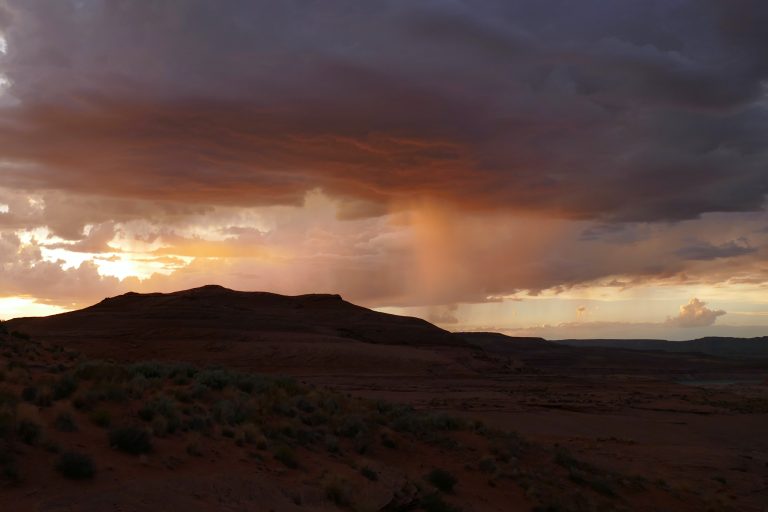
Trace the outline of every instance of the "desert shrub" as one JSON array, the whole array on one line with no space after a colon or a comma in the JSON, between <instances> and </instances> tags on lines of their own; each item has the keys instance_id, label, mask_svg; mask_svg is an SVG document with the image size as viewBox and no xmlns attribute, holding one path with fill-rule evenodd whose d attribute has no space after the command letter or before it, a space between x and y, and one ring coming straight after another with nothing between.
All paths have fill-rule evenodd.
<instances>
[{"instance_id":1,"label":"desert shrub","mask_svg":"<svg viewBox=\"0 0 768 512\"><path fill-rule=\"evenodd\" d=\"M186 391L189 396L190 401L201 400L205 400L209 395L211 391L208 387L198 383L193 383Z\"/></svg>"},{"instance_id":2,"label":"desert shrub","mask_svg":"<svg viewBox=\"0 0 768 512\"><path fill-rule=\"evenodd\" d=\"M22 420L17 425L16 432L20 440L29 445L35 445L41 436L42 428L36 423L29 420Z\"/></svg>"},{"instance_id":3,"label":"desert shrub","mask_svg":"<svg viewBox=\"0 0 768 512\"><path fill-rule=\"evenodd\" d=\"M129 374L134 377L138 376L142 376L147 379L156 379L165 378L168 374L168 367L163 363L155 361L148 361L142 362L135 363L129 366L128 369Z\"/></svg>"},{"instance_id":4,"label":"desert shrub","mask_svg":"<svg viewBox=\"0 0 768 512\"><path fill-rule=\"evenodd\" d=\"M590 488L596 492L604 495L610 497L616 496L616 490L611 480L602 476L588 473L580 470L574 469L569 471L569 479L576 484Z\"/></svg>"},{"instance_id":5,"label":"desert shrub","mask_svg":"<svg viewBox=\"0 0 768 512\"><path fill-rule=\"evenodd\" d=\"M242 423L249 419L254 413L253 407L247 401L237 399L233 400L222 400L215 403L212 408L212 414L214 419L221 424L233 425L237 425Z\"/></svg>"},{"instance_id":6,"label":"desert shrub","mask_svg":"<svg viewBox=\"0 0 768 512\"><path fill-rule=\"evenodd\" d=\"M349 483L337 477L330 480L325 486L325 494L327 499L339 507L348 507L351 503Z\"/></svg>"},{"instance_id":7,"label":"desert shrub","mask_svg":"<svg viewBox=\"0 0 768 512\"><path fill-rule=\"evenodd\" d=\"M39 392L34 401L34 404L42 408L51 406L53 402L53 398L52 394L50 390L43 390Z\"/></svg>"},{"instance_id":8,"label":"desert shrub","mask_svg":"<svg viewBox=\"0 0 768 512\"><path fill-rule=\"evenodd\" d=\"M0 441L9 436L14 430L14 426L15 408L10 406L0 406Z\"/></svg>"},{"instance_id":9,"label":"desert shrub","mask_svg":"<svg viewBox=\"0 0 768 512\"><path fill-rule=\"evenodd\" d=\"M273 394L278 396L277 397L273 396L271 409L273 413L283 416L291 418L295 417L297 413L292 404L288 402L287 395L283 392L278 390Z\"/></svg>"},{"instance_id":10,"label":"desert shrub","mask_svg":"<svg viewBox=\"0 0 768 512\"><path fill-rule=\"evenodd\" d=\"M107 401L120 403L126 400L128 394L126 390L122 385L113 383L101 383L96 385L86 393L87 399L93 403L101 401Z\"/></svg>"},{"instance_id":11,"label":"desert shrub","mask_svg":"<svg viewBox=\"0 0 768 512\"><path fill-rule=\"evenodd\" d=\"M98 409L93 411L90 415L90 420L98 426L105 428L110 426L111 422L111 414L108 410L104 409Z\"/></svg>"},{"instance_id":12,"label":"desert shrub","mask_svg":"<svg viewBox=\"0 0 768 512\"><path fill-rule=\"evenodd\" d=\"M527 444L516 432L494 432L488 434L491 439L490 445L491 451L498 459L504 462L510 462L519 457L522 453Z\"/></svg>"},{"instance_id":13,"label":"desert shrub","mask_svg":"<svg viewBox=\"0 0 768 512\"><path fill-rule=\"evenodd\" d=\"M65 452L57 459L56 468L65 478L80 480L92 478L95 474L95 468L92 460L88 455L77 452Z\"/></svg>"},{"instance_id":14,"label":"desert shrub","mask_svg":"<svg viewBox=\"0 0 768 512\"><path fill-rule=\"evenodd\" d=\"M479 461L478 466L479 470L484 473L492 473L496 472L497 468L495 461L492 457L485 457Z\"/></svg>"},{"instance_id":15,"label":"desert shrub","mask_svg":"<svg viewBox=\"0 0 768 512\"><path fill-rule=\"evenodd\" d=\"M271 378L250 373L241 373L236 375L234 385L241 391L250 395L264 393L280 384Z\"/></svg>"},{"instance_id":16,"label":"desert shrub","mask_svg":"<svg viewBox=\"0 0 768 512\"><path fill-rule=\"evenodd\" d=\"M441 469L433 469L426 477L427 481L442 492L452 493L457 482L456 477L448 471Z\"/></svg>"},{"instance_id":17,"label":"desert shrub","mask_svg":"<svg viewBox=\"0 0 768 512\"><path fill-rule=\"evenodd\" d=\"M187 445L186 449L186 453L189 455L197 457L202 457L203 453L198 443L194 442L192 442Z\"/></svg>"},{"instance_id":18,"label":"desert shrub","mask_svg":"<svg viewBox=\"0 0 768 512\"><path fill-rule=\"evenodd\" d=\"M72 415L68 412L60 412L56 417L54 421L54 426L58 431L63 432L72 432L77 431L77 426Z\"/></svg>"},{"instance_id":19,"label":"desert shrub","mask_svg":"<svg viewBox=\"0 0 768 512\"><path fill-rule=\"evenodd\" d=\"M354 415L344 417L336 430L336 434L342 437L350 438L354 438L367 432L368 428L364 420L360 416Z\"/></svg>"},{"instance_id":20,"label":"desert shrub","mask_svg":"<svg viewBox=\"0 0 768 512\"><path fill-rule=\"evenodd\" d=\"M167 366L167 374L169 378L173 379L175 383L179 384L188 382L188 380L194 377L198 373L198 369L193 365L189 363L173 363Z\"/></svg>"},{"instance_id":21,"label":"desert shrub","mask_svg":"<svg viewBox=\"0 0 768 512\"><path fill-rule=\"evenodd\" d=\"M316 409L315 405L310 402L307 398L303 396L299 396L293 400L293 406L300 411L306 413L313 413Z\"/></svg>"},{"instance_id":22,"label":"desert shrub","mask_svg":"<svg viewBox=\"0 0 768 512\"><path fill-rule=\"evenodd\" d=\"M145 404L139 412L139 416L146 421L150 421L157 415L166 416L166 417L178 415L176 403L173 399L165 395L159 395L151 401Z\"/></svg>"},{"instance_id":23,"label":"desert shrub","mask_svg":"<svg viewBox=\"0 0 768 512\"><path fill-rule=\"evenodd\" d=\"M266 449L268 445L268 441L259 428L252 424L245 424L242 431L244 442L255 445L258 449L262 450Z\"/></svg>"},{"instance_id":24,"label":"desert shrub","mask_svg":"<svg viewBox=\"0 0 768 512\"><path fill-rule=\"evenodd\" d=\"M231 384L235 381L235 375L232 371L221 369L207 369L198 373L195 377L196 382L214 390L221 390Z\"/></svg>"},{"instance_id":25,"label":"desert shrub","mask_svg":"<svg viewBox=\"0 0 768 512\"><path fill-rule=\"evenodd\" d=\"M151 421L151 426L153 434L158 437L166 437L169 433L169 427L168 420L163 416L157 416Z\"/></svg>"},{"instance_id":26,"label":"desert shrub","mask_svg":"<svg viewBox=\"0 0 768 512\"><path fill-rule=\"evenodd\" d=\"M562 447L558 447L555 451L554 458L554 462L559 465L567 469L579 466L581 463L566 449Z\"/></svg>"},{"instance_id":27,"label":"desert shrub","mask_svg":"<svg viewBox=\"0 0 768 512\"><path fill-rule=\"evenodd\" d=\"M14 454L10 446L2 440L0 440L0 482L17 483L21 480L21 476L18 470Z\"/></svg>"},{"instance_id":28,"label":"desert shrub","mask_svg":"<svg viewBox=\"0 0 768 512\"><path fill-rule=\"evenodd\" d=\"M320 432L314 430L302 428L296 428L294 436L296 440L300 445L305 446L313 445L323 439L324 435Z\"/></svg>"},{"instance_id":29,"label":"desert shrub","mask_svg":"<svg viewBox=\"0 0 768 512\"><path fill-rule=\"evenodd\" d=\"M326 435L324 442L326 450L330 453L336 454L340 453L341 449L340 448L339 440L336 436Z\"/></svg>"},{"instance_id":30,"label":"desert shrub","mask_svg":"<svg viewBox=\"0 0 768 512\"><path fill-rule=\"evenodd\" d=\"M148 431L142 428L134 426L124 426L112 429L109 433L109 441L111 446L126 453L135 454L149 453L152 449L151 437Z\"/></svg>"},{"instance_id":31,"label":"desert shrub","mask_svg":"<svg viewBox=\"0 0 768 512\"><path fill-rule=\"evenodd\" d=\"M429 494L421 498L419 504L421 509L425 512L460 512L460 509L444 501L440 495L432 493L434 494Z\"/></svg>"},{"instance_id":32,"label":"desert shrub","mask_svg":"<svg viewBox=\"0 0 768 512\"><path fill-rule=\"evenodd\" d=\"M323 396L318 402L318 406L329 415L335 415L341 410L341 406L339 402L335 397L327 396Z\"/></svg>"},{"instance_id":33,"label":"desert shrub","mask_svg":"<svg viewBox=\"0 0 768 512\"><path fill-rule=\"evenodd\" d=\"M246 442L250 443L254 443L258 437L262 436L262 432L257 426L252 423L247 423L242 426L242 430L243 438Z\"/></svg>"},{"instance_id":34,"label":"desert shrub","mask_svg":"<svg viewBox=\"0 0 768 512\"><path fill-rule=\"evenodd\" d=\"M52 453L58 453L62 450L59 444L52 440L48 439L48 440L43 441L42 445L45 450Z\"/></svg>"},{"instance_id":35,"label":"desert shrub","mask_svg":"<svg viewBox=\"0 0 768 512\"><path fill-rule=\"evenodd\" d=\"M367 479L371 481L377 481L378 479L378 473L374 470L367 466L364 466L360 471L361 475Z\"/></svg>"},{"instance_id":36,"label":"desert shrub","mask_svg":"<svg viewBox=\"0 0 768 512\"><path fill-rule=\"evenodd\" d=\"M274 457L277 460L282 463L287 467L293 469L297 468L299 464L294 451L289 447L284 445L279 447L275 450Z\"/></svg>"},{"instance_id":37,"label":"desert shrub","mask_svg":"<svg viewBox=\"0 0 768 512\"><path fill-rule=\"evenodd\" d=\"M385 432L386 433L382 433L380 437L382 446L383 446L389 449L397 449L397 444L395 440L388 434Z\"/></svg>"},{"instance_id":38,"label":"desert shrub","mask_svg":"<svg viewBox=\"0 0 768 512\"><path fill-rule=\"evenodd\" d=\"M283 390L290 395L294 395L302 391L302 387L299 382L294 379L290 377L278 377L271 380L272 386Z\"/></svg>"},{"instance_id":39,"label":"desert shrub","mask_svg":"<svg viewBox=\"0 0 768 512\"><path fill-rule=\"evenodd\" d=\"M139 418L143 420L148 422L153 420L156 415L156 411L154 407L153 407L151 403L146 403L139 409L138 414Z\"/></svg>"},{"instance_id":40,"label":"desert shrub","mask_svg":"<svg viewBox=\"0 0 768 512\"><path fill-rule=\"evenodd\" d=\"M23 389L21 395L22 399L27 402L34 402L38 396L39 392L39 388L36 386L28 386Z\"/></svg>"},{"instance_id":41,"label":"desert shrub","mask_svg":"<svg viewBox=\"0 0 768 512\"><path fill-rule=\"evenodd\" d=\"M604 472L592 465L576 458L568 451L564 448L560 447L555 454L555 463L568 470L570 480L575 483L590 488L595 491L606 496L612 497L616 495L616 491L610 473Z\"/></svg>"},{"instance_id":42,"label":"desert shrub","mask_svg":"<svg viewBox=\"0 0 768 512\"><path fill-rule=\"evenodd\" d=\"M184 424L184 429L194 431L201 432L209 430L212 426L213 422L207 417L199 415L192 415Z\"/></svg>"},{"instance_id":43,"label":"desert shrub","mask_svg":"<svg viewBox=\"0 0 768 512\"><path fill-rule=\"evenodd\" d=\"M301 420L305 425L314 427L326 424L329 420L328 416L321 412L317 411L309 414L302 415Z\"/></svg>"},{"instance_id":44,"label":"desert shrub","mask_svg":"<svg viewBox=\"0 0 768 512\"><path fill-rule=\"evenodd\" d=\"M129 373L125 366L103 361L93 360L91 361L85 361L81 363L75 368L74 375L79 379L91 381L115 383L125 381L128 377Z\"/></svg>"},{"instance_id":45,"label":"desert shrub","mask_svg":"<svg viewBox=\"0 0 768 512\"><path fill-rule=\"evenodd\" d=\"M149 388L151 384L149 379L142 374L137 374L132 377L128 384L128 393L131 397L136 398L141 398L145 391Z\"/></svg>"},{"instance_id":46,"label":"desert shrub","mask_svg":"<svg viewBox=\"0 0 768 512\"><path fill-rule=\"evenodd\" d=\"M61 400L70 397L75 391L77 389L78 383L77 379L71 375L64 375L53 384L52 389L52 395L54 400Z\"/></svg>"},{"instance_id":47,"label":"desert shrub","mask_svg":"<svg viewBox=\"0 0 768 512\"><path fill-rule=\"evenodd\" d=\"M359 434L353 441L353 447L356 452L360 454L366 454L370 452L373 447L375 442L374 437L368 434Z\"/></svg>"},{"instance_id":48,"label":"desert shrub","mask_svg":"<svg viewBox=\"0 0 768 512\"><path fill-rule=\"evenodd\" d=\"M194 402L194 394L190 390L186 389L176 389L173 393L175 399L182 403L186 404L190 404Z\"/></svg>"},{"instance_id":49,"label":"desert shrub","mask_svg":"<svg viewBox=\"0 0 768 512\"><path fill-rule=\"evenodd\" d=\"M72 398L71 402L74 408L80 411L86 411L92 409L94 404L88 401L84 393L80 393Z\"/></svg>"},{"instance_id":50,"label":"desert shrub","mask_svg":"<svg viewBox=\"0 0 768 512\"><path fill-rule=\"evenodd\" d=\"M0 407L14 407L18 404L19 400L16 394L12 391L8 389L4 388L0 388Z\"/></svg>"},{"instance_id":51,"label":"desert shrub","mask_svg":"<svg viewBox=\"0 0 768 512\"><path fill-rule=\"evenodd\" d=\"M480 420L476 420L472 423L471 427L473 431L480 435L487 435L487 434L489 430L487 426L481 421Z\"/></svg>"},{"instance_id":52,"label":"desert shrub","mask_svg":"<svg viewBox=\"0 0 768 512\"><path fill-rule=\"evenodd\" d=\"M181 427L182 423L177 404L173 399L165 395L160 395L140 409L139 414L140 418L146 421L153 421L153 427L162 427L163 435L175 433Z\"/></svg>"}]
</instances>

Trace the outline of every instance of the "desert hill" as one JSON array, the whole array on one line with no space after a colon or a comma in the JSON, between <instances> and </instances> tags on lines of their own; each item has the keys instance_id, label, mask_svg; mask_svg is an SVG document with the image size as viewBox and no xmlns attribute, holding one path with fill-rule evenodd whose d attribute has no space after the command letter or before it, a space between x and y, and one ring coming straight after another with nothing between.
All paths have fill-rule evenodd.
<instances>
[{"instance_id":1,"label":"desert hill","mask_svg":"<svg viewBox=\"0 0 768 512\"><path fill-rule=\"evenodd\" d=\"M456 332L471 345L482 350L489 357L510 358L529 370L548 373L585 375L617 373L630 374L650 374L672 378L676 376L718 374L725 372L745 372L760 371L765 365L760 357L728 357L727 340L717 343L727 345L716 352L705 350L710 346L696 342L670 342L658 340L581 340L551 341L533 337L511 337L500 333L486 332ZM734 348L750 344L760 348L760 342L748 340L733 340ZM657 347L678 346L678 350L665 350Z\"/></svg>"},{"instance_id":2,"label":"desert hill","mask_svg":"<svg viewBox=\"0 0 768 512\"><path fill-rule=\"evenodd\" d=\"M138 340L150 341L155 338L198 339L209 336L209 328L215 327L218 340L262 341L288 334L320 339L334 338L370 343L416 345L462 345L464 340L421 319L381 313L346 302L338 295L314 294L295 296L285 296L271 293L234 291L220 286L211 285L189 290L165 294L161 293L140 294L133 292L105 300L88 308L43 318L23 318L10 321L8 325L42 338L55 331L57 338L70 335L91 338L131 336Z\"/></svg>"},{"instance_id":3,"label":"desert hill","mask_svg":"<svg viewBox=\"0 0 768 512\"><path fill-rule=\"evenodd\" d=\"M713 356L729 358L761 358L768 359L768 336L752 338L708 337L679 342L663 340L647 339L605 339L583 340L573 339L556 341L557 344L580 347L620 348L632 350L649 351L658 351L680 353L699 353Z\"/></svg>"},{"instance_id":4,"label":"desert hill","mask_svg":"<svg viewBox=\"0 0 768 512\"><path fill-rule=\"evenodd\" d=\"M286 296L272 293L237 291L214 285L171 293L126 294L104 300L85 309L41 318L21 318L7 321L8 328L85 353L90 357L120 360L180 360L304 376L320 373L351 375L372 374L419 375L449 374L453 375L511 371L591 374L660 372L672 375L742 370L749 361L730 363L717 358L730 355L759 356L768 346L765 340L734 340L710 339L671 343L663 340L568 340L553 342L538 338L511 337L498 333L467 332L451 333L421 319L377 312L345 301L339 295L317 294Z\"/></svg>"},{"instance_id":5,"label":"desert hill","mask_svg":"<svg viewBox=\"0 0 768 512\"><path fill-rule=\"evenodd\" d=\"M456 370L453 351L470 351L462 338L420 319L381 313L346 302L338 295L317 294L286 296L271 293L234 291L220 286L209 286L172 293L128 294L106 299L85 309L42 318L19 318L7 322L8 329L24 332L39 340L55 342L97 358L127 360L179 360L288 373L297 368L303 373L353 372L420 373L427 371Z\"/></svg>"}]
</instances>

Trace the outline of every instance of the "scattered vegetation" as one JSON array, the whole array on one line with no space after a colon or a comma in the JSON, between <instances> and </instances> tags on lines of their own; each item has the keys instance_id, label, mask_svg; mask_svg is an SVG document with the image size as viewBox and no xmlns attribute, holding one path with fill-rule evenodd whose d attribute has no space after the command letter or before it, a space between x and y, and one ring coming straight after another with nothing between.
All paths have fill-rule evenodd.
<instances>
[{"instance_id":1,"label":"scattered vegetation","mask_svg":"<svg viewBox=\"0 0 768 512\"><path fill-rule=\"evenodd\" d=\"M361 468L360 472L362 476L371 481L377 481L378 479L378 473L366 465L365 467Z\"/></svg>"},{"instance_id":2,"label":"scattered vegetation","mask_svg":"<svg viewBox=\"0 0 768 512\"><path fill-rule=\"evenodd\" d=\"M426 479L436 488L445 493L452 493L457 482L456 477L448 471L441 469L434 469L427 475Z\"/></svg>"},{"instance_id":3,"label":"scattered vegetation","mask_svg":"<svg viewBox=\"0 0 768 512\"><path fill-rule=\"evenodd\" d=\"M37 443L41 436L41 426L34 422L29 420L21 420L17 425L17 435L21 441L29 445L33 445Z\"/></svg>"},{"instance_id":4,"label":"scattered vegetation","mask_svg":"<svg viewBox=\"0 0 768 512\"><path fill-rule=\"evenodd\" d=\"M60 456L56 464L56 470L65 477L70 479L81 480L93 478L96 471L92 459L87 455L77 452L63 452Z\"/></svg>"},{"instance_id":5,"label":"scattered vegetation","mask_svg":"<svg viewBox=\"0 0 768 512\"><path fill-rule=\"evenodd\" d=\"M327 499L339 507L345 508L349 507L351 503L349 483L338 477L333 477L325 486L325 494Z\"/></svg>"},{"instance_id":6,"label":"scattered vegetation","mask_svg":"<svg viewBox=\"0 0 768 512\"><path fill-rule=\"evenodd\" d=\"M298 468L299 464L295 453L292 449L287 446L281 446L276 449L274 454L274 458L283 464L287 467L293 469Z\"/></svg>"},{"instance_id":7,"label":"scattered vegetation","mask_svg":"<svg viewBox=\"0 0 768 512\"><path fill-rule=\"evenodd\" d=\"M323 457L344 471L323 469L317 476L326 500L342 508L358 510L362 489L390 483L390 472L397 472L409 482L385 510L422 510L428 512L459 512L450 501L461 501L464 488L457 483L471 470L494 486L517 485L525 490L533 502L547 508L569 500L555 501L569 480L592 500L618 501L628 480L585 463L564 450L552 452L530 445L513 433L493 430L478 422L469 422L441 413L419 411L410 406L361 399L297 383L294 379L265 376L219 368L199 368L186 363L144 362L131 364L86 360L60 348L44 346L27 337L4 334L0 323L0 485L19 483L23 478L24 451L47 455L58 473L65 478L80 480L94 478L97 469L89 455L64 449L74 438L66 433L94 430L94 425L107 429L103 445L131 455L146 455L150 464L165 464L170 468L201 457L208 459L224 449L241 449L242 459L286 472L309 473L317 470L315 461ZM439 453L445 465L411 481L404 469L380 461L405 456L410 450ZM533 450L544 452L540 469L522 469L520 461ZM571 500L577 507L562 510L595 510L584 497Z\"/></svg>"},{"instance_id":8,"label":"scattered vegetation","mask_svg":"<svg viewBox=\"0 0 768 512\"><path fill-rule=\"evenodd\" d=\"M149 432L144 428L133 426L122 426L114 429L109 432L109 442L112 447L123 452L135 455L152 452L152 447L151 438Z\"/></svg>"},{"instance_id":9,"label":"scattered vegetation","mask_svg":"<svg viewBox=\"0 0 768 512\"><path fill-rule=\"evenodd\" d=\"M109 427L111 423L111 415L109 411L105 409L97 409L92 411L90 415L90 420L96 425L105 428Z\"/></svg>"},{"instance_id":10,"label":"scattered vegetation","mask_svg":"<svg viewBox=\"0 0 768 512\"><path fill-rule=\"evenodd\" d=\"M61 432L73 432L78 430L77 426L73 417L69 412L62 412L57 415L55 420L54 425L57 430Z\"/></svg>"},{"instance_id":11,"label":"scattered vegetation","mask_svg":"<svg viewBox=\"0 0 768 512\"><path fill-rule=\"evenodd\" d=\"M460 509L444 501L444 500L439 494L433 493L425 496L420 500L419 505L424 512L461 512Z\"/></svg>"},{"instance_id":12,"label":"scattered vegetation","mask_svg":"<svg viewBox=\"0 0 768 512\"><path fill-rule=\"evenodd\" d=\"M555 459L556 463L568 470L570 480L577 484L589 487L601 494L612 497L617 494L614 481L614 475L608 472L602 472L590 464L577 459L568 451L561 447L556 450Z\"/></svg>"}]
</instances>

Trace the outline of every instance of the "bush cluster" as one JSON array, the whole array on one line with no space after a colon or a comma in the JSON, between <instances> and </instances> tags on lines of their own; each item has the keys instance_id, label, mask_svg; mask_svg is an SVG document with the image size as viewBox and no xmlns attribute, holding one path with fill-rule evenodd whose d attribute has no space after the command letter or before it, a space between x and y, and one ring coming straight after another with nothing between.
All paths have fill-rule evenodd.
<instances>
[{"instance_id":1,"label":"bush cluster","mask_svg":"<svg viewBox=\"0 0 768 512\"><path fill-rule=\"evenodd\" d=\"M123 452L135 455L152 452L152 447L151 436L146 429L134 426L122 426L112 429L109 433L109 441L111 446Z\"/></svg>"},{"instance_id":2,"label":"bush cluster","mask_svg":"<svg viewBox=\"0 0 768 512\"><path fill-rule=\"evenodd\" d=\"M88 455L77 452L63 452L60 456L56 464L56 469L65 477L71 479L80 480L93 478L96 471L92 460Z\"/></svg>"}]
</instances>

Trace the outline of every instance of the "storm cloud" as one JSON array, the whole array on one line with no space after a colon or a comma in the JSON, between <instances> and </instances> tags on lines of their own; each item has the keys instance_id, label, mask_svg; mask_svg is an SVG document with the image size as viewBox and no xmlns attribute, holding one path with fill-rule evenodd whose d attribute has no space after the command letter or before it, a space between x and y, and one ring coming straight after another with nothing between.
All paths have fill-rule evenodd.
<instances>
[{"instance_id":1,"label":"storm cloud","mask_svg":"<svg viewBox=\"0 0 768 512\"><path fill-rule=\"evenodd\" d=\"M285 293L332 292L369 306L424 307L428 316L446 323L463 322L457 304L486 303L587 287L624 291L648 283L667 286L734 287L758 297L768 289L766 195L768 191L768 5L759 0L625 0L617 1L387 0L365 3L349 0L227 0L0 0L0 296L24 296L70 308L125 291L167 291L210 283Z\"/></svg>"},{"instance_id":2,"label":"storm cloud","mask_svg":"<svg viewBox=\"0 0 768 512\"><path fill-rule=\"evenodd\" d=\"M762 208L767 190L765 136L768 130L765 96L768 8L760 1L664 1L570 2L388 1L365 5L350 1L229 2L212 4L206 1L6 0L0 23L7 47L0 69L8 81L0 127L2 185L23 189L53 189L113 197L216 204L300 204L307 191L319 188L331 195L387 204L422 196L448 201L463 209L529 211L568 218L645 221L687 219L712 211L748 211Z\"/></svg>"}]
</instances>

